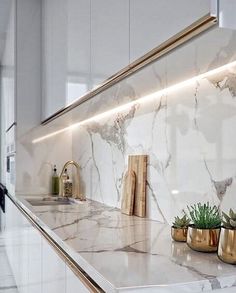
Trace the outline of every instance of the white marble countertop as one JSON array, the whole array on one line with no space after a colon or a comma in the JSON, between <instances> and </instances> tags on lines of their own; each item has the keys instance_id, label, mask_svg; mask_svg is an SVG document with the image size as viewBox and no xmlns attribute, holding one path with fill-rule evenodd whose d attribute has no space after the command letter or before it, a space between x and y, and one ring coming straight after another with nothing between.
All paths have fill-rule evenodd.
<instances>
[{"instance_id":1,"label":"white marble countertop","mask_svg":"<svg viewBox=\"0 0 236 293\"><path fill-rule=\"evenodd\" d=\"M216 254L210 254L194 252L184 243L172 242L170 235L170 227L151 220L123 215L118 209L109 207L99 203L89 200L80 204L65 206L48 206L32 207L26 200L26 196L18 195L14 198L31 216L80 266L105 292L159 292L164 293L175 292L200 292L236 286L236 266L224 264L218 259Z\"/></svg>"}]
</instances>

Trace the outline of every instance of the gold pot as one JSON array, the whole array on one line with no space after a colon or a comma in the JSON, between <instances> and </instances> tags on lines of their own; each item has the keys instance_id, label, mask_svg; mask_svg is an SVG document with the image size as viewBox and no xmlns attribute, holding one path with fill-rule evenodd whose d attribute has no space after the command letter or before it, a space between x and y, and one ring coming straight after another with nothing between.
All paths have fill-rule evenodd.
<instances>
[{"instance_id":1,"label":"gold pot","mask_svg":"<svg viewBox=\"0 0 236 293\"><path fill-rule=\"evenodd\" d=\"M223 227L221 229L219 242L218 249L218 257L224 262L231 264L236 264L236 230L231 229L227 229Z\"/></svg>"},{"instance_id":2,"label":"gold pot","mask_svg":"<svg viewBox=\"0 0 236 293\"><path fill-rule=\"evenodd\" d=\"M191 249L202 252L216 252L217 250L219 240L220 228L210 229L198 229L193 226L189 226L188 229L187 240L187 244Z\"/></svg>"},{"instance_id":3,"label":"gold pot","mask_svg":"<svg viewBox=\"0 0 236 293\"><path fill-rule=\"evenodd\" d=\"M180 242L186 242L187 240L187 234L188 228L177 228L172 226L171 229L171 235L173 240Z\"/></svg>"}]
</instances>

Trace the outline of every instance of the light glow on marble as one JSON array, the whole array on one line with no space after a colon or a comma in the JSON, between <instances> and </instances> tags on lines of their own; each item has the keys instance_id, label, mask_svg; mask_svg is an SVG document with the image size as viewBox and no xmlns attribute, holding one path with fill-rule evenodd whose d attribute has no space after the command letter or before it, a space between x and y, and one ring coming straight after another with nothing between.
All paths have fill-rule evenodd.
<instances>
[{"instance_id":1,"label":"light glow on marble","mask_svg":"<svg viewBox=\"0 0 236 293\"><path fill-rule=\"evenodd\" d=\"M180 193L179 190L172 190L171 193L175 195L175 194L179 194Z\"/></svg>"},{"instance_id":2,"label":"light glow on marble","mask_svg":"<svg viewBox=\"0 0 236 293\"><path fill-rule=\"evenodd\" d=\"M32 142L33 144L38 143L44 140L64 132L68 130L72 130L77 127L82 126L91 122L106 118L112 115L126 110L138 104L143 104L149 101L178 90L188 86L194 83L203 79L208 78L224 71L229 70L236 65L236 61L234 61L209 71L173 85L140 98L136 100L122 105L93 116L89 118L70 125L54 132L48 134L35 139Z\"/></svg>"}]
</instances>

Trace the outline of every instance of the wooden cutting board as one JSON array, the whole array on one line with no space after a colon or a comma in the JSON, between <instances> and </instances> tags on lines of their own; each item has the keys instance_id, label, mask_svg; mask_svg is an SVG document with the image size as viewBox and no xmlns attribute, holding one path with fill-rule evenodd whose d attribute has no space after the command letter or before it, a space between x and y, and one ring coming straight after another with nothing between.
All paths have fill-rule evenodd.
<instances>
[{"instance_id":1,"label":"wooden cutting board","mask_svg":"<svg viewBox=\"0 0 236 293\"><path fill-rule=\"evenodd\" d=\"M141 217L145 217L146 215L146 190L147 170L147 160L148 156L146 155L130 155L128 159L128 169L133 171L134 172L136 176L135 184L135 188L134 209L134 215Z\"/></svg>"},{"instance_id":2,"label":"wooden cutting board","mask_svg":"<svg viewBox=\"0 0 236 293\"><path fill-rule=\"evenodd\" d=\"M123 190L122 201L121 212L128 215L132 215L133 214L134 202L135 182L135 177L136 179L135 173L131 170L127 170L123 178Z\"/></svg>"}]
</instances>

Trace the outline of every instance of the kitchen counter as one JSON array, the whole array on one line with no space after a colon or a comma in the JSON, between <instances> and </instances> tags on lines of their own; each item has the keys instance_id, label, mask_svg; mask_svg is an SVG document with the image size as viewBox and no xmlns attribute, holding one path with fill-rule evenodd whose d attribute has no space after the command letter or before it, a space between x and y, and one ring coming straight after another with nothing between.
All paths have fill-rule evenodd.
<instances>
[{"instance_id":1,"label":"kitchen counter","mask_svg":"<svg viewBox=\"0 0 236 293\"><path fill-rule=\"evenodd\" d=\"M170 226L150 220L123 215L117 208L109 207L97 202L89 200L78 204L58 206L31 206L26 200L27 196L17 195L13 200L30 215L39 226L52 237L55 242L72 257L85 272L106 292L159 292L163 293L176 292L201 292L236 286L236 266L225 264L218 259L216 254L206 254L193 251L184 243L172 242L170 235Z\"/></svg>"}]
</instances>

